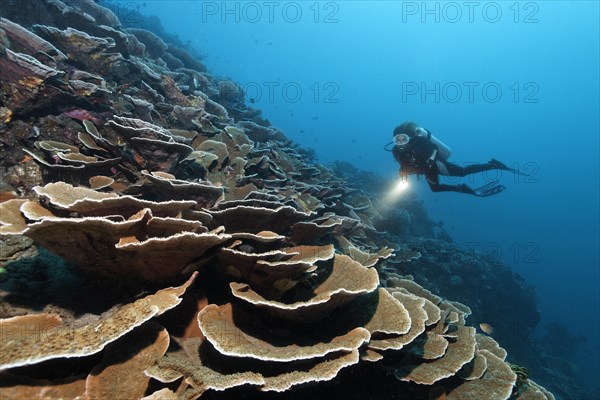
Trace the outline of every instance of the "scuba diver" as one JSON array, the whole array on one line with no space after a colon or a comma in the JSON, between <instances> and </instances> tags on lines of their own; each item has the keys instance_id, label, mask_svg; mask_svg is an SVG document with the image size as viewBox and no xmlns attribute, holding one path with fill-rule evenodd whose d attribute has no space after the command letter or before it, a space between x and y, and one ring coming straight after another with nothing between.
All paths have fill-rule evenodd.
<instances>
[{"instance_id":1,"label":"scuba diver","mask_svg":"<svg viewBox=\"0 0 600 400\"><path fill-rule=\"evenodd\" d=\"M465 184L453 185L439 183L439 175L448 176L462 177L484 171L493 170L503 170L515 173L519 172L494 159L484 164L475 164L462 167L447 161L452 152L448 147L437 139L427 130L412 122L405 122L394 129L393 134L394 140L385 147L387 151L390 144L394 145L391 150L395 159L400 165L399 173L402 180L406 181L408 175L413 174L424 175L432 191L437 192L451 191L469 194L480 197L485 197L498 194L507 188L495 181L476 189L472 188Z\"/></svg>"}]
</instances>

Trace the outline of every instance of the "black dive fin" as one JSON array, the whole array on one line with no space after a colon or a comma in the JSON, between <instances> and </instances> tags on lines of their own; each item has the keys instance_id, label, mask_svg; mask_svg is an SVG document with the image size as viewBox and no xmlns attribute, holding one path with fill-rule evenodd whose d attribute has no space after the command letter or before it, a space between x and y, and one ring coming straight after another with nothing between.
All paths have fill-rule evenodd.
<instances>
[{"instance_id":1,"label":"black dive fin","mask_svg":"<svg viewBox=\"0 0 600 400\"><path fill-rule=\"evenodd\" d=\"M527 176L531 175L530 174L523 172L520 171L520 170L512 168L507 168L506 171L510 172L516 175Z\"/></svg>"},{"instance_id":2,"label":"black dive fin","mask_svg":"<svg viewBox=\"0 0 600 400\"><path fill-rule=\"evenodd\" d=\"M498 181L495 181L474 190L474 195L478 197L486 197L494 195L499 193L505 190L507 188L503 185L497 184Z\"/></svg>"},{"instance_id":3,"label":"black dive fin","mask_svg":"<svg viewBox=\"0 0 600 400\"><path fill-rule=\"evenodd\" d=\"M518 169L508 167L507 165L493 158L492 158L489 163L495 166L497 169L507 171L512 173L518 175L528 176L529 174L522 172Z\"/></svg>"},{"instance_id":4,"label":"black dive fin","mask_svg":"<svg viewBox=\"0 0 600 400\"><path fill-rule=\"evenodd\" d=\"M478 188L474 189L474 191L484 191L498 185L499 184L499 180L495 180L493 181L488 183Z\"/></svg>"}]
</instances>

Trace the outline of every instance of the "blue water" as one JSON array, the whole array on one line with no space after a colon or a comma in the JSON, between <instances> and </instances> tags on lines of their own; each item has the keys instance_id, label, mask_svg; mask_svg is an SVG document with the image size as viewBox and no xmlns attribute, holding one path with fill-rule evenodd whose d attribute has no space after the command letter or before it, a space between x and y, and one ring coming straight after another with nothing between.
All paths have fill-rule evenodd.
<instances>
[{"instance_id":1,"label":"blue water","mask_svg":"<svg viewBox=\"0 0 600 400\"><path fill-rule=\"evenodd\" d=\"M573 332L589 339L576 359L582 375L596 383L600 381L599 278L599 2L396 2L354 1L332 2L214 2L168 1L126 2L146 15L159 15L164 27L201 52L211 73L230 78L245 87L248 99L276 126L301 145L315 149L321 163L346 159L361 168L394 178L398 169L390 154L382 150L396 125L408 119L425 126L452 148L454 163L484 162L494 157L529 174L529 178L489 174L467 182L473 185L497 178L509 189L498 196L482 199L454 193L431 193L425 183L412 178L410 189L423 198L433 219L442 221L459 246L494 253L537 288L543 324L552 321L567 323Z\"/></svg>"}]
</instances>

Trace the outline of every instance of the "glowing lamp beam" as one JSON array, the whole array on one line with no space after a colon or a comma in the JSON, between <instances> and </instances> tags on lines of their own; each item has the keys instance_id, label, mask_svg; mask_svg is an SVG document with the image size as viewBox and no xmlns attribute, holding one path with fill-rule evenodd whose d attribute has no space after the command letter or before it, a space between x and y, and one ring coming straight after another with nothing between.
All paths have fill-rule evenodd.
<instances>
[{"instance_id":1,"label":"glowing lamp beam","mask_svg":"<svg viewBox=\"0 0 600 400\"><path fill-rule=\"evenodd\" d=\"M408 179L404 178L405 179L401 178L395 182L393 187L388 191L386 198L386 200L391 201L392 201L398 198L409 186L409 184Z\"/></svg>"}]
</instances>

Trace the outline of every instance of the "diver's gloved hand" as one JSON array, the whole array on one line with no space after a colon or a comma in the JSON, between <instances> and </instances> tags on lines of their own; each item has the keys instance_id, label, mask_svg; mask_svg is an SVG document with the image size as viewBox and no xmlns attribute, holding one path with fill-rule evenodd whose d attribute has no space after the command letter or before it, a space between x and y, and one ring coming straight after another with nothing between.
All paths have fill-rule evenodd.
<instances>
[{"instance_id":1,"label":"diver's gloved hand","mask_svg":"<svg viewBox=\"0 0 600 400\"><path fill-rule=\"evenodd\" d=\"M436 164L434 159L428 158L425 165L427 170L429 171L433 171L435 168Z\"/></svg>"},{"instance_id":2,"label":"diver's gloved hand","mask_svg":"<svg viewBox=\"0 0 600 400\"><path fill-rule=\"evenodd\" d=\"M476 189L474 189L472 194L478 197L486 197L494 195L499 193L505 190L506 188L504 185L498 184L498 181L494 181Z\"/></svg>"},{"instance_id":3,"label":"diver's gloved hand","mask_svg":"<svg viewBox=\"0 0 600 400\"><path fill-rule=\"evenodd\" d=\"M433 170L436 164L436 158L438 151L439 150L435 149L430 157L427 159L426 164L426 168L429 170Z\"/></svg>"},{"instance_id":4,"label":"diver's gloved hand","mask_svg":"<svg viewBox=\"0 0 600 400\"><path fill-rule=\"evenodd\" d=\"M405 182L408 180L409 173L401 168L399 171L399 176L402 181Z\"/></svg>"}]
</instances>

